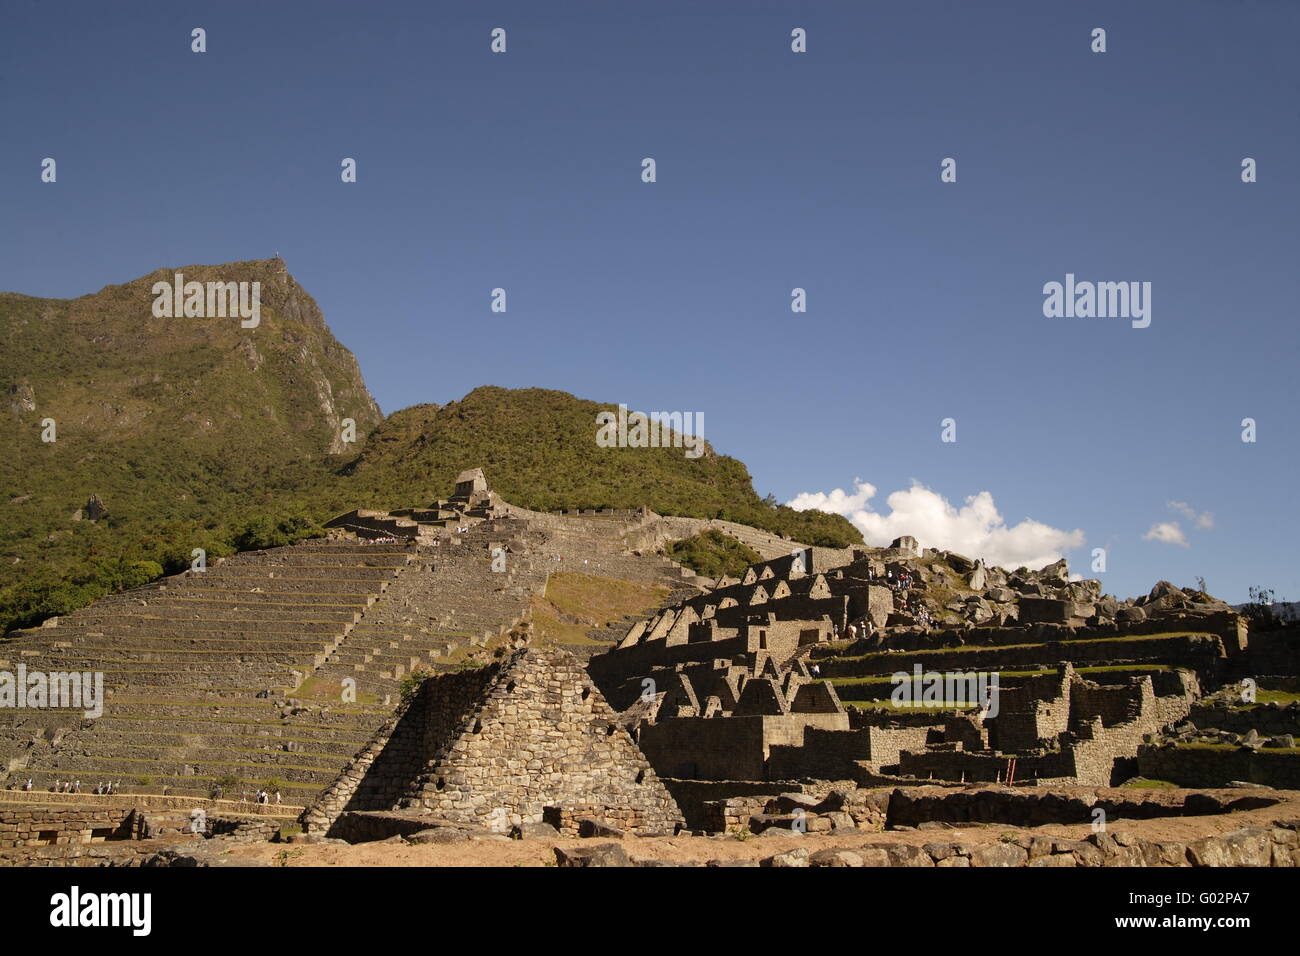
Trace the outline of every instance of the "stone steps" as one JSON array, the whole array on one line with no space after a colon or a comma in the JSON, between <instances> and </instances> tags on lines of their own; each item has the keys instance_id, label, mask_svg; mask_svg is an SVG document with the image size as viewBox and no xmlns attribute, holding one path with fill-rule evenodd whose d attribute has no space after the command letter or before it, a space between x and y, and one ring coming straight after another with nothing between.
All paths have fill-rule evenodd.
<instances>
[{"instance_id":1,"label":"stone steps","mask_svg":"<svg viewBox=\"0 0 1300 956\"><path fill-rule=\"evenodd\" d=\"M411 554L405 551L368 554L337 554L326 552L263 553L235 559L222 559L209 566L209 572L213 569L250 568L264 569L287 568L381 568L396 569L404 566L411 561Z\"/></svg>"},{"instance_id":2,"label":"stone steps","mask_svg":"<svg viewBox=\"0 0 1300 956\"><path fill-rule=\"evenodd\" d=\"M366 590L350 591L296 591L283 594L264 590L258 591L245 588L205 587L190 591L180 588L170 589L153 599L172 599L190 602L227 602L247 605L256 603L297 605L308 603L313 606L369 607L377 598L376 594Z\"/></svg>"},{"instance_id":3,"label":"stone steps","mask_svg":"<svg viewBox=\"0 0 1300 956\"><path fill-rule=\"evenodd\" d=\"M198 797L207 796L216 782L226 775L234 775L253 789L274 777L281 781L280 789L286 802L301 805L309 801L333 779L330 775L317 772L275 767L233 763L192 766L193 773L185 774L183 765L177 768L162 768L146 764L113 764L107 761L85 763L81 766L50 767L14 772L13 778L33 779L35 791L46 791L58 780L81 779L83 794L99 780L121 781L122 792L141 791L158 792L166 788L173 795L187 794Z\"/></svg>"},{"instance_id":4,"label":"stone steps","mask_svg":"<svg viewBox=\"0 0 1300 956\"><path fill-rule=\"evenodd\" d=\"M155 600L147 606L128 613L122 612L100 616L101 620L120 621L141 619L176 621L187 623L217 620L228 621L233 620L260 623L286 622L296 624L300 622L355 623L359 618L363 609L359 606L328 607L312 604L287 605L274 607L257 603L223 602L216 604L180 604Z\"/></svg>"},{"instance_id":5,"label":"stone steps","mask_svg":"<svg viewBox=\"0 0 1300 956\"><path fill-rule=\"evenodd\" d=\"M381 592L392 582L390 577L372 578L324 578L320 577L302 578L288 575L273 577L229 576L223 573L187 578L181 591L192 596L198 596L204 591L267 593L279 595L282 601L286 595L303 594L318 595L372 593Z\"/></svg>"},{"instance_id":6,"label":"stone steps","mask_svg":"<svg viewBox=\"0 0 1300 956\"><path fill-rule=\"evenodd\" d=\"M225 721L209 716L202 719L185 719L177 717L136 718L126 717L111 718L106 715L98 720L94 733L123 738L128 741L139 741L144 734L161 745L169 741L178 741L190 736L200 737L207 741L230 738L251 741L299 741L311 752L334 752L336 747L350 756L356 750L355 741L358 724L320 726L297 723L288 728L280 721L263 724L240 720Z\"/></svg>"},{"instance_id":7,"label":"stone steps","mask_svg":"<svg viewBox=\"0 0 1300 956\"><path fill-rule=\"evenodd\" d=\"M355 614L339 620L263 619L256 615L228 617L200 616L185 618L147 613L104 618L85 619L77 625L58 629L67 632L101 630L105 627L137 628L168 628L195 633L237 631L241 633L276 632L311 633L337 633L355 623Z\"/></svg>"}]
</instances>

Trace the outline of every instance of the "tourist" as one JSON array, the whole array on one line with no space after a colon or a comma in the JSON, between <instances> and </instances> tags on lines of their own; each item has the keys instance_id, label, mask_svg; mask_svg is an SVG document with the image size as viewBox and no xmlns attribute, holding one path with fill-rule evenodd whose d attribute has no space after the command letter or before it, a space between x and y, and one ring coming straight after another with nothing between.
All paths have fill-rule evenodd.
<instances>
[{"instance_id":1,"label":"tourist","mask_svg":"<svg viewBox=\"0 0 1300 956\"><path fill-rule=\"evenodd\" d=\"M278 789L275 793L275 802L277 806L281 804L282 800L281 798L281 794Z\"/></svg>"}]
</instances>

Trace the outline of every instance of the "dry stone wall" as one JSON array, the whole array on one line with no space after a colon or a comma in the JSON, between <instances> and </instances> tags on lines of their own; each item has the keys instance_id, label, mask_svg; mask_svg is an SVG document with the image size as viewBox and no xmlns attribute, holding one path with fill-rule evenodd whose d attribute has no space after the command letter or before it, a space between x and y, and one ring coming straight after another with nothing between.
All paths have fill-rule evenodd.
<instances>
[{"instance_id":1,"label":"dry stone wall","mask_svg":"<svg viewBox=\"0 0 1300 956\"><path fill-rule=\"evenodd\" d=\"M612 820L631 832L672 831L682 823L681 811L575 657L563 651L525 648L488 667L429 679L363 750L318 803L302 815L308 831L327 830L345 810L419 809L430 819L500 830L524 823L544 822L547 812Z\"/></svg>"}]
</instances>

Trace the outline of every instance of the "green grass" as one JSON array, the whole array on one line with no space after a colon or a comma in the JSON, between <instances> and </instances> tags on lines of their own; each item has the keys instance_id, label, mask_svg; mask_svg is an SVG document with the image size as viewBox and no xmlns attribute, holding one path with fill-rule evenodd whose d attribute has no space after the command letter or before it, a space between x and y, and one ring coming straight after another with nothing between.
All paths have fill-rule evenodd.
<instances>
[{"instance_id":1,"label":"green grass","mask_svg":"<svg viewBox=\"0 0 1300 956\"><path fill-rule=\"evenodd\" d=\"M1293 692L1261 689L1257 688L1255 704L1245 704L1237 705L1235 709L1244 710L1249 710L1260 705L1274 703L1283 706L1300 701L1300 693Z\"/></svg>"},{"instance_id":2,"label":"green grass","mask_svg":"<svg viewBox=\"0 0 1300 956\"><path fill-rule=\"evenodd\" d=\"M1148 664L1139 665L1110 665L1080 668L1075 668L1075 673L1080 674L1122 671L1166 671L1174 669L1170 665ZM837 687L846 686L881 684L890 684L892 675L874 675L865 677L833 677L827 679ZM1028 670L1012 671L998 670L999 678L1049 676L1055 674L1055 670ZM904 671L911 677L910 669L899 668Z\"/></svg>"},{"instance_id":3,"label":"green grass","mask_svg":"<svg viewBox=\"0 0 1300 956\"><path fill-rule=\"evenodd\" d=\"M1142 789L1178 789L1179 785L1173 782L1157 779L1151 779L1138 777L1128 781L1121 785L1125 788Z\"/></svg>"},{"instance_id":4,"label":"green grass","mask_svg":"<svg viewBox=\"0 0 1300 956\"><path fill-rule=\"evenodd\" d=\"M571 572L554 572L549 576L545 595L533 598L531 618L535 643L543 645L559 644L582 646L602 643L589 637L588 632L616 624L624 617L649 614L662 605L671 592L667 586Z\"/></svg>"},{"instance_id":5,"label":"green grass","mask_svg":"<svg viewBox=\"0 0 1300 956\"><path fill-rule=\"evenodd\" d=\"M933 655L949 653L998 653L1010 650L1046 647L1046 642L1000 645L963 645L920 649L903 652L873 652L852 656L839 656L832 659L847 661L863 661L879 659ZM1214 636L1198 632L1165 632L1156 634L1123 636L1100 638L1091 638L1060 643L1080 644L1134 642L1190 636Z\"/></svg>"}]
</instances>

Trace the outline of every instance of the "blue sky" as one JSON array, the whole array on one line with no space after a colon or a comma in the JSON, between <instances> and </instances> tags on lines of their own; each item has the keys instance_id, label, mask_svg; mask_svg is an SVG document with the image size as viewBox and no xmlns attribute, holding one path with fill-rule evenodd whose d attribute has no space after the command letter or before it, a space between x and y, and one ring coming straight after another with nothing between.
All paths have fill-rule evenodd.
<instances>
[{"instance_id":1,"label":"blue sky","mask_svg":"<svg viewBox=\"0 0 1300 956\"><path fill-rule=\"evenodd\" d=\"M357 358L382 409L454 400L479 384L549 387L638 409L703 412L708 441L749 464L757 490L786 500L869 484L876 494L845 505L875 535L921 521L923 542L1009 559L1061 549L1087 575L1093 547L1107 547L1106 589L1122 596L1204 575L1213 593L1236 602L1256 583L1300 599L1295 490L1300 114L1300 3L1179 2L531 3L8 3L0 27L0 289L72 297L164 267L281 255ZM1152 325L1136 330L1124 319L1046 319L1041 288L1069 273L1095 281L1151 281ZM341 158L357 158L358 183L340 183ZM40 183L40 160L57 158L58 183ZM493 27L507 29L508 53L488 51ZM507 289L508 313L488 311L493 287ZM1241 158L1257 159L1259 182L1241 183ZM790 312L791 288L807 289L808 312ZM190 52L192 28L207 29L208 53ZM790 52L792 28L807 29L808 53ZM1107 29L1107 53L1090 52L1092 28ZM939 182L944 157L957 159L957 183ZM644 156L656 158L658 182L640 182ZM1242 418L1258 421L1258 442L1241 442ZM957 442L940 442L941 419L957 420Z\"/></svg>"}]
</instances>

